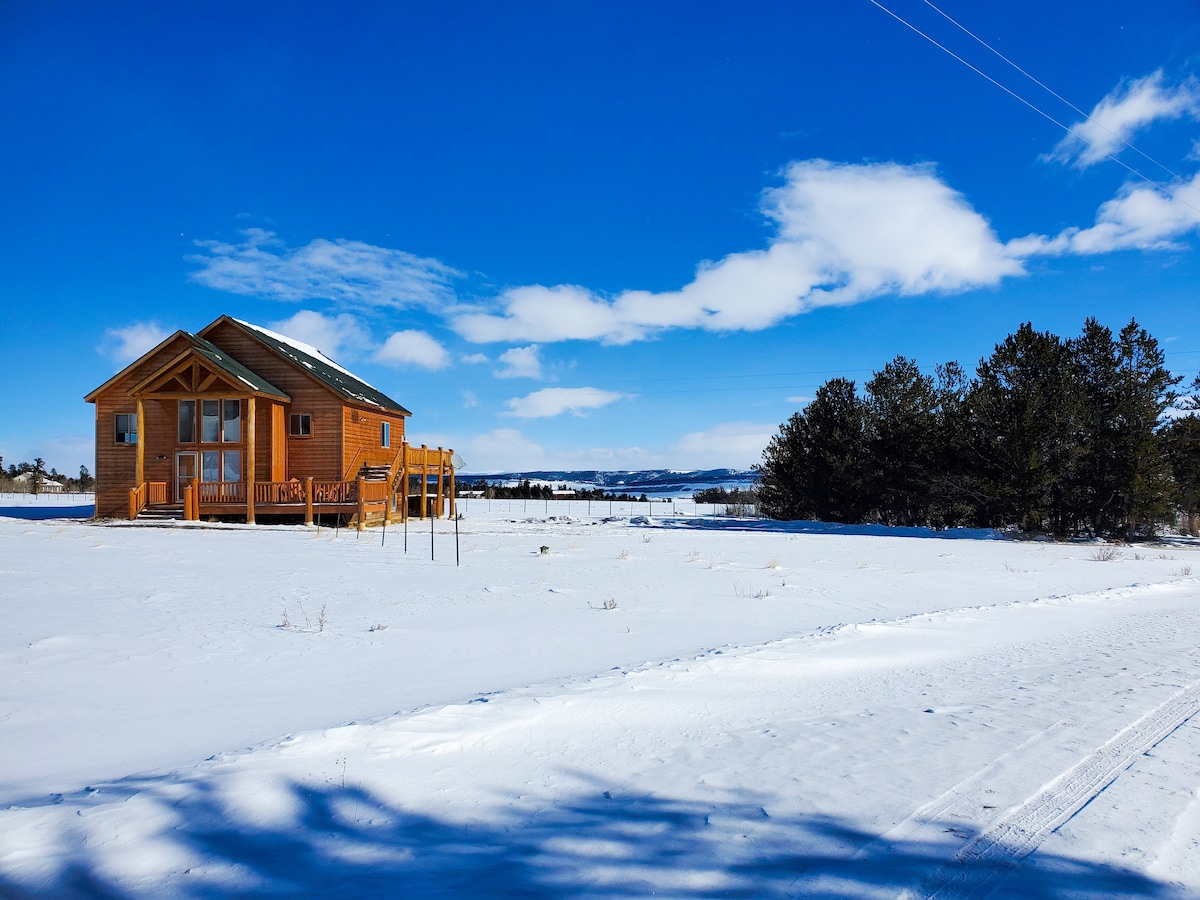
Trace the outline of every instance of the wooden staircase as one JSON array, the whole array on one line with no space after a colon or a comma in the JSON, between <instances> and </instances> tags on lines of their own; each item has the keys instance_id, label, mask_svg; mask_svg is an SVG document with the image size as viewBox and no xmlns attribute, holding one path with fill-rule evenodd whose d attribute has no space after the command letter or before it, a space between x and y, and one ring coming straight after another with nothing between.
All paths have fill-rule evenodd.
<instances>
[{"instance_id":1,"label":"wooden staircase","mask_svg":"<svg viewBox=\"0 0 1200 900\"><path fill-rule=\"evenodd\" d=\"M136 521L143 523L182 521L184 517L182 504L171 504L169 505L157 505L144 507L137 515Z\"/></svg>"}]
</instances>

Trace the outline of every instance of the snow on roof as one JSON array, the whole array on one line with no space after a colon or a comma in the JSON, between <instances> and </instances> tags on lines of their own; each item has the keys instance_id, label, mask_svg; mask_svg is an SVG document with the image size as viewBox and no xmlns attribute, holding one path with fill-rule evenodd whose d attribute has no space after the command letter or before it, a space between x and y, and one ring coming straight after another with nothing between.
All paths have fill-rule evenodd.
<instances>
[{"instance_id":1,"label":"snow on roof","mask_svg":"<svg viewBox=\"0 0 1200 900\"><path fill-rule=\"evenodd\" d=\"M307 355L375 390L374 386L369 384L359 376L349 371L328 357L311 345L252 323L235 319L240 324L255 331L259 332L281 343L288 345L302 353ZM299 361L311 369L312 365L303 360ZM366 402L373 402L361 397Z\"/></svg>"}]
</instances>

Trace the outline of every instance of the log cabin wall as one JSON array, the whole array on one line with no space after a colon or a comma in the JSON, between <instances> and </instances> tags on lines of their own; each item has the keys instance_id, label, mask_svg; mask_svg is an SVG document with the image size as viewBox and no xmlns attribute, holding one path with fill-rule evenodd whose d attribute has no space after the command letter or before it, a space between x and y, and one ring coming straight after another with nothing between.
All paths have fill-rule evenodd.
<instances>
[{"instance_id":1,"label":"log cabin wall","mask_svg":"<svg viewBox=\"0 0 1200 900\"><path fill-rule=\"evenodd\" d=\"M190 345L186 337L178 336L133 368L123 373L120 378L107 385L96 397L96 517L126 517L128 510L129 489L137 487L137 444L118 444L115 440L115 416L120 413L137 415L137 403L129 394L129 389L149 374L178 355ZM145 454L143 480L165 480L150 473L158 471L154 452ZM147 418L146 429L162 427L159 419L160 409L153 413L154 426L150 425L151 409L158 401L144 403L144 414ZM138 434L138 442L144 443L146 436Z\"/></svg>"},{"instance_id":2,"label":"log cabin wall","mask_svg":"<svg viewBox=\"0 0 1200 900\"><path fill-rule=\"evenodd\" d=\"M281 411L284 434L288 433L288 415L305 414L311 417L311 436L288 436L282 460L263 455L257 450L271 447L272 429L262 430L261 425L256 433L256 468L260 480L265 480L278 463L282 463L285 470L284 477L272 480L302 479L309 476L319 479L336 480L342 478L342 401L325 386L259 342L233 323L223 322L206 334L207 339L242 364L291 397L293 402ZM272 421L272 415L256 415L256 422Z\"/></svg>"},{"instance_id":3,"label":"log cabin wall","mask_svg":"<svg viewBox=\"0 0 1200 900\"><path fill-rule=\"evenodd\" d=\"M405 417L399 414L387 412L377 407L356 407L346 406L344 410L344 444L342 450L343 459L342 478L353 479L362 466L391 465L399 452L405 433L404 429ZM390 424L390 438L387 447L382 446L382 425L385 421Z\"/></svg>"}]
</instances>

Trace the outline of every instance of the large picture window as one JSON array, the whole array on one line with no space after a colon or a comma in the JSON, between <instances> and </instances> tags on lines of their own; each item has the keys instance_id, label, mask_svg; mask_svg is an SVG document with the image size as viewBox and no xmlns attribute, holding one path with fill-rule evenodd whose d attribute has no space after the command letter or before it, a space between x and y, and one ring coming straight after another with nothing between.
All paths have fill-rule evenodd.
<instances>
[{"instance_id":1,"label":"large picture window","mask_svg":"<svg viewBox=\"0 0 1200 900\"><path fill-rule=\"evenodd\" d=\"M242 437L241 399L204 399L198 400L179 400L178 409L178 439L180 443L196 442L197 406L199 410L200 440L205 443L241 443Z\"/></svg>"},{"instance_id":2,"label":"large picture window","mask_svg":"<svg viewBox=\"0 0 1200 900\"><path fill-rule=\"evenodd\" d=\"M123 413L115 415L115 434L114 439L116 444L137 444L137 418L136 414Z\"/></svg>"}]
</instances>

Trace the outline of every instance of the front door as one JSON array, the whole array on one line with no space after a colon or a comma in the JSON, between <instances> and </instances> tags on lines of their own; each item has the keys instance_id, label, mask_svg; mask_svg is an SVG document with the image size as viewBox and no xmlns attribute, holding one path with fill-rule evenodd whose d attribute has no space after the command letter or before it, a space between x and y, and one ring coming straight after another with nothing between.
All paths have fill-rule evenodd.
<instances>
[{"instance_id":1,"label":"front door","mask_svg":"<svg viewBox=\"0 0 1200 900\"><path fill-rule=\"evenodd\" d=\"M175 481L176 485L175 498L176 502L182 502L184 498L184 490L188 484L198 480L198 453L194 451L176 452L176 477Z\"/></svg>"}]
</instances>

